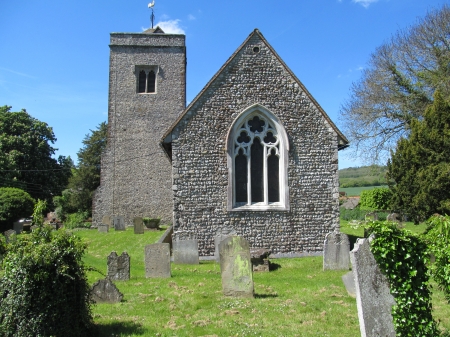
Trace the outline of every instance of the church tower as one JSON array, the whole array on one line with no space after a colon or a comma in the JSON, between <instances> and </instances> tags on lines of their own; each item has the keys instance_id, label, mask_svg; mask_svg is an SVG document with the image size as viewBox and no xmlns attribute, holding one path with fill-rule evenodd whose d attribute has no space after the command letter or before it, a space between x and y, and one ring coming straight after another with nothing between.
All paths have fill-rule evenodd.
<instances>
[{"instance_id":1,"label":"church tower","mask_svg":"<svg viewBox=\"0 0 450 337\"><path fill-rule=\"evenodd\" d=\"M166 34L158 27L139 33L111 33L110 49L108 113L108 129L107 150L102 154L101 175L101 183L93 198L93 224L101 223L103 216L124 216L126 225L131 225L134 217L160 217L165 223L172 222L172 212L173 208L172 191L171 163L166 151L161 146L159 142L161 137L186 107L186 58L185 35Z\"/></svg>"}]
</instances>

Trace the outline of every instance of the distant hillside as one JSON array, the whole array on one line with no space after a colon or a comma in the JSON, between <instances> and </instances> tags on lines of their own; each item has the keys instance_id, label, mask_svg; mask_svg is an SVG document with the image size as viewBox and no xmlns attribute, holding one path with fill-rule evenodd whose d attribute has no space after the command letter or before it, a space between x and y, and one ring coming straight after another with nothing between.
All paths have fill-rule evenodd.
<instances>
[{"instance_id":1,"label":"distant hillside","mask_svg":"<svg viewBox=\"0 0 450 337\"><path fill-rule=\"evenodd\" d=\"M353 168L348 168L339 170L339 180L341 188L351 187L374 186L378 186L387 185L386 177L387 167L385 166L374 165L370 166L366 166Z\"/></svg>"}]
</instances>

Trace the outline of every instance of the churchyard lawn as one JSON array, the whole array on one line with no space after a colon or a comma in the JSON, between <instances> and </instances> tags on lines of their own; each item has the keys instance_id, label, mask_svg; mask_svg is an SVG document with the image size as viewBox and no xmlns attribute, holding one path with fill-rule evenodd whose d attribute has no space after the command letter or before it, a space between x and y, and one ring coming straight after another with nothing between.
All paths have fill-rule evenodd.
<instances>
[{"instance_id":1,"label":"churchyard lawn","mask_svg":"<svg viewBox=\"0 0 450 337\"><path fill-rule=\"evenodd\" d=\"M147 231L143 234L133 234L133 228L127 228L125 232L112 230L107 233L100 233L95 230L80 230L75 233L83 238L88 245L85 263L106 275L106 258L113 250L120 254L126 250L131 258L131 276L129 281L114 281L118 288L124 294L124 301L116 304L96 304L93 308L94 320L102 336L270 336L360 336L356 305L356 300L348 295L340 278L346 271L322 271L322 257L314 257L287 259L271 259L277 269L267 273L254 273L255 298L247 299L223 297L219 264L212 261L201 261L199 265L172 265L172 277L168 279L145 279L144 258L144 245L156 242L164 231ZM441 320L441 326L450 329L450 305L446 304L442 295L435 289L436 294L433 300L435 318ZM98 272L90 271L87 276L91 284L104 277Z\"/></svg>"}]
</instances>

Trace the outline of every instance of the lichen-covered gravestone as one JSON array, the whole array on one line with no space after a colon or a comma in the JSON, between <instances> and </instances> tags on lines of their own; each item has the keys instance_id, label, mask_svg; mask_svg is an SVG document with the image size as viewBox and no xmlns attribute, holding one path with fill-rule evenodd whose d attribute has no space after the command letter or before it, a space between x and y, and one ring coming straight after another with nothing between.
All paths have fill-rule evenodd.
<instances>
[{"instance_id":1,"label":"lichen-covered gravestone","mask_svg":"<svg viewBox=\"0 0 450 337\"><path fill-rule=\"evenodd\" d=\"M145 245L145 274L146 278L171 278L170 259L170 245L167 243L156 243L156 244Z\"/></svg>"},{"instance_id":2,"label":"lichen-covered gravestone","mask_svg":"<svg viewBox=\"0 0 450 337\"><path fill-rule=\"evenodd\" d=\"M109 232L109 225L105 224L101 223L103 224L100 224L96 227L98 228L98 232L106 233Z\"/></svg>"},{"instance_id":3,"label":"lichen-covered gravestone","mask_svg":"<svg viewBox=\"0 0 450 337\"><path fill-rule=\"evenodd\" d=\"M103 216L102 219L102 224L104 225L108 225L106 226L112 227L113 223L112 222L111 216Z\"/></svg>"},{"instance_id":4,"label":"lichen-covered gravestone","mask_svg":"<svg viewBox=\"0 0 450 337\"><path fill-rule=\"evenodd\" d=\"M6 231L5 230L4 235L5 235L6 243L8 243L12 241L14 237L13 235L16 235L16 231L11 229L10 229Z\"/></svg>"},{"instance_id":5,"label":"lichen-covered gravestone","mask_svg":"<svg viewBox=\"0 0 450 337\"><path fill-rule=\"evenodd\" d=\"M92 299L97 303L116 303L121 302L123 298L123 294L119 291L115 284L108 278L97 281L92 287L90 293Z\"/></svg>"},{"instance_id":6,"label":"lichen-covered gravestone","mask_svg":"<svg viewBox=\"0 0 450 337\"><path fill-rule=\"evenodd\" d=\"M323 260L323 270L348 270L350 265L350 258L349 254L350 250L350 244L348 236L346 234L342 233L331 232L326 235L324 243Z\"/></svg>"},{"instance_id":7,"label":"lichen-covered gravestone","mask_svg":"<svg viewBox=\"0 0 450 337\"><path fill-rule=\"evenodd\" d=\"M218 263L220 261L219 250L219 246L222 241L228 237L237 235L237 233L235 229L230 227L222 227L217 230L216 233L214 240L215 242L215 259Z\"/></svg>"},{"instance_id":8,"label":"lichen-covered gravestone","mask_svg":"<svg viewBox=\"0 0 450 337\"><path fill-rule=\"evenodd\" d=\"M141 217L136 217L133 219L134 233L135 234L144 234L144 229L143 218Z\"/></svg>"},{"instance_id":9,"label":"lichen-covered gravestone","mask_svg":"<svg viewBox=\"0 0 450 337\"><path fill-rule=\"evenodd\" d=\"M108 277L112 280L130 280L130 258L127 252L123 252L119 257L115 251L113 251L107 258L107 273Z\"/></svg>"},{"instance_id":10,"label":"lichen-covered gravestone","mask_svg":"<svg viewBox=\"0 0 450 337\"><path fill-rule=\"evenodd\" d=\"M252 268L249 244L248 241L241 237L237 236L231 236L222 241L219 246L220 263L223 292L225 296L242 297L253 297L254 291Z\"/></svg>"},{"instance_id":11,"label":"lichen-covered gravestone","mask_svg":"<svg viewBox=\"0 0 450 337\"><path fill-rule=\"evenodd\" d=\"M389 284L386 276L382 274L376 261L370 250L370 246L369 239L358 239L350 255L355 282L356 296L359 322L360 326L361 336L366 337L376 337L381 336L385 337L396 336L395 332L391 310L393 305L395 305L395 301L390 292Z\"/></svg>"},{"instance_id":12,"label":"lichen-covered gravestone","mask_svg":"<svg viewBox=\"0 0 450 337\"><path fill-rule=\"evenodd\" d=\"M172 234L173 252L173 262L176 264L199 264L198 240L195 236L188 232L184 231L177 231Z\"/></svg>"},{"instance_id":13,"label":"lichen-covered gravestone","mask_svg":"<svg viewBox=\"0 0 450 337\"><path fill-rule=\"evenodd\" d=\"M118 231L124 231L126 229L125 226L125 221L123 216L115 216L113 220L115 230Z\"/></svg>"}]
</instances>

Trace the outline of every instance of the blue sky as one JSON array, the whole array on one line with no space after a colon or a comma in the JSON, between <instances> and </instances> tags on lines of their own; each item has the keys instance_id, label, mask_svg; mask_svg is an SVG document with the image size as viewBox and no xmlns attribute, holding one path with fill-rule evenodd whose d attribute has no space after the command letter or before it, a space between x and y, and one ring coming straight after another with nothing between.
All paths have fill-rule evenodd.
<instances>
[{"instance_id":1,"label":"blue sky","mask_svg":"<svg viewBox=\"0 0 450 337\"><path fill-rule=\"evenodd\" d=\"M449 1L432 0L240 0L219 1L215 0L156 0L155 9L156 21L168 32L186 33L187 50L187 101L191 101L229 57L255 28L259 29L268 41L337 125L340 106L347 99L352 82L358 80L373 51L400 29L406 29L433 8L438 8ZM24 108L34 117L52 126L57 139L58 155L70 155L75 162L84 136L107 118L109 47L109 32L141 32L150 26L148 0L71 1L51 0L35 1L27 0L13 1L1 0L0 7L1 18L0 23L0 105L11 105L14 112ZM364 164L340 151L339 168L358 166Z\"/></svg>"}]
</instances>

